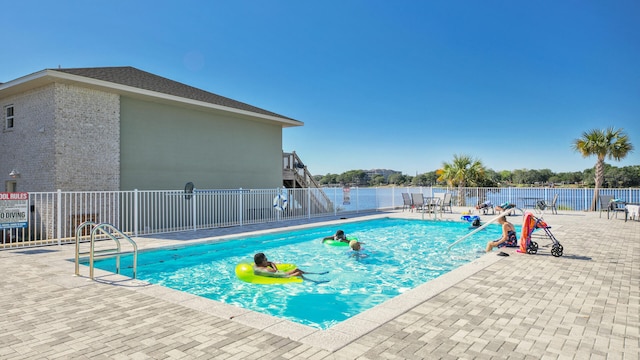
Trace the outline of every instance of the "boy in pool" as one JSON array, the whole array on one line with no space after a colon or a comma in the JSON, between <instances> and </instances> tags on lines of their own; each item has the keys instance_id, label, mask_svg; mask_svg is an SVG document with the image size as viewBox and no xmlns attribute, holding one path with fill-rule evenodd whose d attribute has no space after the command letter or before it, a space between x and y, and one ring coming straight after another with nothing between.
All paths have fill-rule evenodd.
<instances>
[{"instance_id":1,"label":"boy in pool","mask_svg":"<svg viewBox=\"0 0 640 360\"><path fill-rule=\"evenodd\" d=\"M254 273L257 275L279 277L283 277L302 276L305 272L297 268L286 272L278 270L276 264L272 262L268 261L266 255L263 253L258 253L254 255Z\"/></svg>"},{"instance_id":2,"label":"boy in pool","mask_svg":"<svg viewBox=\"0 0 640 360\"><path fill-rule=\"evenodd\" d=\"M326 237L322 239L322 243L323 242L327 240L331 240L345 242L349 242L346 238L346 236L343 230L337 230L336 234L335 235Z\"/></svg>"},{"instance_id":3,"label":"boy in pool","mask_svg":"<svg viewBox=\"0 0 640 360\"><path fill-rule=\"evenodd\" d=\"M362 248L361 245L362 243L356 240L350 240L349 245L352 250L350 253L350 256L353 257L360 259L368 256L365 252L361 252Z\"/></svg>"}]
</instances>

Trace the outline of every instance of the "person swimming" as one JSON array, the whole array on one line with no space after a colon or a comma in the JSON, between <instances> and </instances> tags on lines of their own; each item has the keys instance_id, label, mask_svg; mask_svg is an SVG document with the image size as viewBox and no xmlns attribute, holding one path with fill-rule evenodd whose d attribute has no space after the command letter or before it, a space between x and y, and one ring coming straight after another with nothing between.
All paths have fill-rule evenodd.
<instances>
[{"instance_id":1,"label":"person swimming","mask_svg":"<svg viewBox=\"0 0 640 360\"><path fill-rule=\"evenodd\" d=\"M353 258L359 259L364 258L368 256L369 255L362 250L364 250L361 245L364 244L356 240L351 240L349 243L349 248L350 246L351 250L349 253L350 257L355 257Z\"/></svg>"},{"instance_id":2,"label":"person swimming","mask_svg":"<svg viewBox=\"0 0 640 360\"><path fill-rule=\"evenodd\" d=\"M337 230L335 234L333 236L329 236L322 239L322 243L323 242L327 240L341 241L342 242L349 243L349 240L347 240L346 236L343 230Z\"/></svg>"}]
</instances>

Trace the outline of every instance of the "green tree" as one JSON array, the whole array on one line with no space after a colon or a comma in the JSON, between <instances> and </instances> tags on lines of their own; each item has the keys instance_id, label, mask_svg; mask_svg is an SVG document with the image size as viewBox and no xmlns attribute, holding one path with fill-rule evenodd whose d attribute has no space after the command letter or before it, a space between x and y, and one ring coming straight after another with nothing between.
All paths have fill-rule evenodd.
<instances>
[{"instance_id":1,"label":"green tree","mask_svg":"<svg viewBox=\"0 0 640 360\"><path fill-rule=\"evenodd\" d=\"M345 185L356 186L366 185L368 176L365 171L361 170L350 170L345 172L338 176L338 180L341 184Z\"/></svg>"},{"instance_id":2,"label":"green tree","mask_svg":"<svg viewBox=\"0 0 640 360\"><path fill-rule=\"evenodd\" d=\"M597 159L595 166L595 182L594 193L591 210L595 212L600 189L604 182L605 168L605 158L612 160L619 161L626 157L627 154L633 151L633 146L630 142L628 136L622 129L616 129L610 127L605 130L595 129L583 133L581 138L573 140L572 148L576 151L581 153L584 158L595 155Z\"/></svg>"},{"instance_id":3,"label":"green tree","mask_svg":"<svg viewBox=\"0 0 640 360\"><path fill-rule=\"evenodd\" d=\"M395 173L396 174L391 174L388 178L388 182L389 184L400 185L410 184L413 180L411 176Z\"/></svg>"},{"instance_id":4,"label":"green tree","mask_svg":"<svg viewBox=\"0 0 640 360\"><path fill-rule=\"evenodd\" d=\"M338 176L337 174L333 174L327 173L327 174L321 177L318 181L321 185L336 184L338 184ZM317 180L317 178L315 175L314 178L315 176Z\"/></svg>"},{"instance_id":5,"label":"green tree","mask_svg":"<svg viewBox=\"0 0 640 360\"><path fill-rule=\"evenodd\" d=\"M504 170L500 172L500 181L504 182L509 183L509 184L513 182L513 175L511 171L507 170Z\"/></svg>"},{"instance_id":6,"label":"green tree","mask_svg":"<svg viewBox=\"0 0 640 360\"><path fill-rule=\"evenodd\" d=\"M477 186L484 181L485 168L481 161L470 156L466 155L459 155L455 154L452 163L443 162L443 167L437 170L435 174L438 174L438 181L445 181L449 186L453 187L457 186L459 188L458 205L461 206L465 206L465 196L463 196L463 188L467 186Z\"/></svg>"},{"instance_id":7,"label":"green tree","mask_svg":"<svg viewBox=\"0 0 640 360\"><path fill-rule=\"evenodd\" d=\"M377 186L385 184L385 181L384 176L377 174L379 175L374 175L374 176L369 182L370 185L373 186Z\"/></svg>"}]
</instances>

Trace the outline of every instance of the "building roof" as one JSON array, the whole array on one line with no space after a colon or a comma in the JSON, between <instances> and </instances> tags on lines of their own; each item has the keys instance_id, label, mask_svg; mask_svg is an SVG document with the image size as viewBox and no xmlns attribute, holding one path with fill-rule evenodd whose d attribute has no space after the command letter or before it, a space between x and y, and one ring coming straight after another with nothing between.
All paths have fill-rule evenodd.
<instances>
[{"instance_id":1,"label":"building roof","mask_svg":"<svg viewBox=\"0 0 640 360\"><path fill-rule=\"evenodd\" d=\"M56 71L101 80L142 89L209 103L271 116L292 120L291 118L238 101L212 93L175 81L147 72L128 66L123 67L104 67L86 68L48 69L54 71Z\"/></svg>"},{"instance_id":2,"label":"building roof","mask_svg":"<svg viewBox=\"0 0 640 360\"><path fill-rule=\"evenodd\" d=\"M82 83L86 86L102 88L122 94L141 94L155 98L166 99L219 110L228 111L277 122L284 126L300 126L304 124L297 120L251 105L212 93L129 66L122 67L65 68L46 69L5 83L0 83L0 97L23 91L52 82Z\"/></svg>"}]
</instances>

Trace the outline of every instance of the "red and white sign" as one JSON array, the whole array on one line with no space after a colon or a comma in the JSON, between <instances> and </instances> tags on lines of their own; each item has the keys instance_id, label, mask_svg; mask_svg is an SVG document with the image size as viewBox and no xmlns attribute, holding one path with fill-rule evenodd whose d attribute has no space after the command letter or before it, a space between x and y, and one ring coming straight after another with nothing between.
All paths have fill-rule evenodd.
<instances>
[{"instance_id":1,"label":"red and white sign","mask_svg":"<svg viewBox=\"0 0 640 360\"><path fill-rule=\"evenodd\" d=\"M28 192L0 192L0 229L15 228L24 228L28 226L29 206Z\"/></svg>"}]
</instances>

